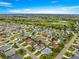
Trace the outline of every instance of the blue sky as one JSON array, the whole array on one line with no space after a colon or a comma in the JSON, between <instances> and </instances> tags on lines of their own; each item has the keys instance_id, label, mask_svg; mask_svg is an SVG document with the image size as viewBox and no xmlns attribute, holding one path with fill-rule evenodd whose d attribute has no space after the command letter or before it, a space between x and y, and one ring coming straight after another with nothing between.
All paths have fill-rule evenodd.
<instances>
[{"instance_id":1,"label":"blue sky","mask_svg":"<svg viewBox=\"0 0 79 59\"><path fill-rule=\"evenodd\" d=\"M42 14L79 14L79 0L0 0L0 14L13 14L18 13L22 14L26 13L27 14L32 13L39 14L37 13Z\"/></svg>"}]
</instances>

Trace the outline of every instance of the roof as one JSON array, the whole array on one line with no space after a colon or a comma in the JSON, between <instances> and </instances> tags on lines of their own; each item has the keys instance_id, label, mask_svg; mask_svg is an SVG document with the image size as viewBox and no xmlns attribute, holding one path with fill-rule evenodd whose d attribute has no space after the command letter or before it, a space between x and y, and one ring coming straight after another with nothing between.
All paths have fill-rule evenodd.
<instances>
[{"instance_id":1,"label":"roof","mask_svg":"<svg viewBox=\"0 0 79 59\"><path fill-rule=\"evenodd\" d=\"M14 55L7 58L10 59L15 59L16 56L16 59L25 59L23 57L17 54Z\"/></svg>"},{"instance_id":2,"label":"roof","mask_svg":"<svg viewBox=\"0 0 79 59\"><path fill-rule=\"evenodd\" d=\"M72 56L68 59L79 59L79 57L77 56Z\"/></svg>"},{"instance_id":3,"label":"roof","mask_svg":"<svg viewBox=\"0 0 79 59\"><path fill-rule=\"evenodd\" d=\"M11 56L15 54L16 52L15 48L13 48L11 49L6 52L5 53L6 56Z\"/></svg>"},{"instance_id":4,"label":"roof","mask_svg":"<svg viewBox=\"0 0 79 59\"><path fill-rule=\"evenodd\" d=\"M49 48L45 48L42 52L41 50L41 54L48 54L52 53L51 49Z\"/></svg>"},{"instance_id":5,"label":"roof","mask_svg":"<svg viewBox=\"0 0 79 59\"><path fill-rule=\"evenodd\" d=\"M1 47L0 50L5 51L12 46L9 44L8 45Z\"/></svg>"},{"instance_id":6,"label":"roof","mask_svg":"<svg viewBox=\"0 0 79 59\"><path fill-rule=\"evenodd\" d=\"M34 48L39 51L44 47L38 46L40 45L35 45Z\"/></svg>"}]
</instances>

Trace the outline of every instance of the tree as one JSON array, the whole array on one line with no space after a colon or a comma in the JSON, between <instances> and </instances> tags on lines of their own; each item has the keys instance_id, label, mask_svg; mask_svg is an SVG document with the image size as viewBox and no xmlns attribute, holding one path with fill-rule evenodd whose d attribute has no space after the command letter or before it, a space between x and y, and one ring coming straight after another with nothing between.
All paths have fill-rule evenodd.
<instances>
[{"instance_id":1,"label":"tree","mask_svg":"<svg viewBox=\"0 0 79 59\"><path fill-rule=\"evenodd\" d=\"M4 53L0 52L0 59L7 59L6 55Z\"/></svg>"},{"instance_id":2,"label":"tree","mask_svg":"<svg viewBox=\"0 0 79 59\"><path fill-rule=\"evenodd\" d=\"M15 42L12 47L14 48L18 48L18 47Z\"/></svg>"},{"instance_id":3,"label":"tree","mask_svg":"<svg viewBox=\"0 0 79 59\"><path fill-rule=\"evenodd\" d=\"M20 49L16 52L20 55L23 56L26 54L26 50L22 49Z\"/></svg>"}]
</instances>

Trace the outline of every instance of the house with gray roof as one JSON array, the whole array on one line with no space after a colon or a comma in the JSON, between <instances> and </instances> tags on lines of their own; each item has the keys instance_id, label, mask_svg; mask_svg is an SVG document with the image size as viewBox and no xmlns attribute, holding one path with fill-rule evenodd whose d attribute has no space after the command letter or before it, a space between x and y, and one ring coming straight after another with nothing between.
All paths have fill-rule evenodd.
<instances>
[{"instance_id":1,"label":"house with gray roof","mask_svg":"<svg viewBox=\"0 0 79 59\"><path fill-rule=\"evenodd\" d=\"M42 52L41 50L41 54L48 54L52 53L51 49L49 48L45 48Z\"/></svg>"}]
</instances>

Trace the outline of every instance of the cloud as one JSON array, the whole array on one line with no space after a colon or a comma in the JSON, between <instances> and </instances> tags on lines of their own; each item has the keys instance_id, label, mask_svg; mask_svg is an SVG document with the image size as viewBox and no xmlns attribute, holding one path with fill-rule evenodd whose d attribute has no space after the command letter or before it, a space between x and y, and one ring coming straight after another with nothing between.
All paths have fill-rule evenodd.
<instances>
[{"instance_id":1,"label":"cloud","mask_svg":"<svg viewBox=\"0 0 79 59\"><path fill-rule=\"evenodd\" d=\"M14 10L9 10L10 13L25 13L31 10L32 9L12 9Z\"/></svg>"},{"instance_id":2,"label":"cloud","mask_svg":"<svg viewBox=\"0 0 79 59\"><path fill-rule=\"evenodd\" d=\"M0 6L3 6L12 7L12 3L6 2L0 2Z\"/></svg>"},{"instance_id":3,"label":"cloud","mask_svg":"<svg viewBox=\"0 0 79 59\"><path fill-rule=\"evenodd\" d=\"M7 11L10 13L28 13L29 15L29 13L42 14L79 14L79 6L72 6L68 7L60 7L48 8L47 9L43 8L37 9L39 8L33 9L25 9L27 8L23 9L14 9Z\"/></svg>"}]
</instances>

